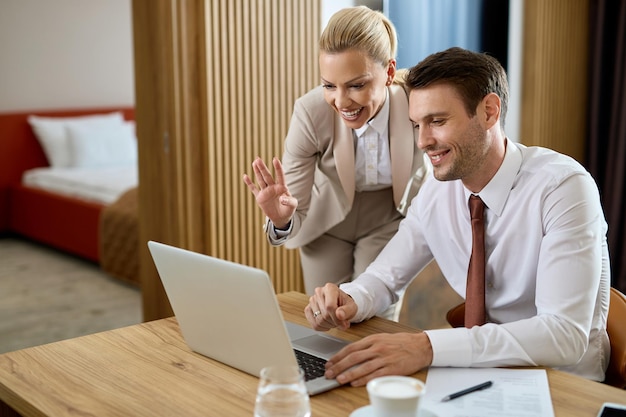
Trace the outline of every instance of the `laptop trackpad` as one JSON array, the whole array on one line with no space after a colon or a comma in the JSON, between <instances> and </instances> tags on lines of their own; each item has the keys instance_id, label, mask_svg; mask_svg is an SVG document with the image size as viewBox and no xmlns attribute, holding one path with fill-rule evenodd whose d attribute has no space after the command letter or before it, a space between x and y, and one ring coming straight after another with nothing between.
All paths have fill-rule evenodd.
<instances>
[{"instance_id":1,"label":"laptop trackpad","mask_svg":"<svg viewBox=\"0 0 626 417\"><path fill-rule=\"evenodd\" d=\"M345 342L315 334L292 341L293 345L302 348L302 350L316 352L326 355L332 355L348 344L348 342Z\"/></svg>"}]
</instances>

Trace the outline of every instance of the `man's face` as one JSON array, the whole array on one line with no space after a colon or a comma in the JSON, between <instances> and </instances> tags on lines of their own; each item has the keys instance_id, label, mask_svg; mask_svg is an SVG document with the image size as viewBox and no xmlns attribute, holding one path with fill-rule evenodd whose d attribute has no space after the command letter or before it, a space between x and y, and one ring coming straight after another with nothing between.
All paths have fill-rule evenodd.
<instances>
[{"instance_id":1,"label":"man's face","mask_svg":"<svg viewBox=\"0 0 626 417\"><path fill-rule=\"evenodd\" d=\"M349 128L358 129L375 116L382 106L386 97L386 87L395 73L395 61L391 61L387 67L381 65L359 51L353 50L348 50L337 54L321 53L319 61L325 100L341 117L344 122Z\"/></svg>"},{"instance_id":2,"label":"man's face","mask_svg":"<svg viewBox=\"0 0 626 417\"><path fill-rule=\"evenodd\" d=\"M468 188L476 192L486 184L484 176L481 172L486 163L490 146L488 136L485 129L480 121L483 103L477 107L477 115L470 117L467 112L463 102L453 86L445 84L436 84L428 87L412 90L410 94L409 107L409 115L415 128L419 130L418 145L428 156L433 166L433 171L435 178L441 181L447 181L461 179Z\"/></svg>"}]
</instances>

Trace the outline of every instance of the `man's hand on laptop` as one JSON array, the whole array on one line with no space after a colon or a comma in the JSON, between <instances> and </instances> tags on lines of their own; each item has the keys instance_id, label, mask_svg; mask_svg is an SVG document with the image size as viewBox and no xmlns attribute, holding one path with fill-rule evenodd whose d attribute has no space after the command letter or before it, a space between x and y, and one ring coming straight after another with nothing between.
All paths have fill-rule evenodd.
<instances>
[{"instance_id":1,"label":"man's hand on laptop","mask_svg":"<svg viewBox=\"0 0 626 417\"><path fill-rule=\"evenodd\" d=\"M334 378L341 384L350 384L354 386L365 386L370 379L386 375L411 375L420 370L431 365L433 356L432 346L426 333L396 333L392 334L382 333L368 336L345 347L327 361L325 376L330 379Z\"/></svg>"},{"instance_id":2,"label":"man's hand on laptop","mask_svg":"<svg viewBox=\"0 0 626 417\"><path fill-rule=\"evenodd\" d=\"M347 294L339 289L335 284L328 283L323 287L319 287L315 289L315 294L311 296L309 302L304 311L307 318L313 329L320 331L326 331L332 328L338 328L342 330L347 330L350 326L350 320L357 314L357 306L353 299Z\"/></svg>"},{"instance_id":3,"label":"man's hand on laptop","mask_svg":"<svg viewBox=\"0 0 626 417\"><path fill-rule=\"evenodd\" d=\"M432 346L426 333L398 333L392 334L382 333L366 337L343 348L326 362L326 371L325 376L330 379L335 379L342 384L349 383L354 386L364 386L371 379L385 375L410 375L431 365L433 357ZM305 314L312 327L316 330L325 331L335 327L344 330L349 328L351 319L356 315L358 307L351 297L334 284L329 283L322 287L316 288L314 295L310 297L309 303L305 308Z\"/></svg>"}]
</instances>

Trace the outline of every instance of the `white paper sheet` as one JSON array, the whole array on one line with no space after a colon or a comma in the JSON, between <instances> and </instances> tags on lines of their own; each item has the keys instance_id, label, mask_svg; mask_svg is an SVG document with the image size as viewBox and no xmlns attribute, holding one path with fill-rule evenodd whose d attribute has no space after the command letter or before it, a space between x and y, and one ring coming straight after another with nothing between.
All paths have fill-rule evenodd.
<instances>
[{"instance_id":1,"label":"white paper sheet","mask_svg":"<svg viewBox=\"0 0 626 417\"><path fill-rule=\"evenodd\" d=\"M440 417L554 417L554 413L549 388L546 371L537 369L468 368L431 368L428 373L426 384L426 393L420 402L420 409L426 409ZM487 389L471 393L447 402L441 402L442 397L487 381L493 381L493 385Z\"/></svg>"}]
</instances>

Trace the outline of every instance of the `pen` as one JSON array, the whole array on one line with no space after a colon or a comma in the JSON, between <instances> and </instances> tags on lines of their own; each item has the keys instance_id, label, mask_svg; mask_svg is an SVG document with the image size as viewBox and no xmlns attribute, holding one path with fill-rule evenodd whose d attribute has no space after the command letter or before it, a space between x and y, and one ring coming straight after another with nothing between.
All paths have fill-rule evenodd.
<instances>
[{"instance_id":1,"label":"pen","mask_svg":"<svg viewBox=\"0 0 626 417\"><path fill-rule=\"evenodd\" d=\"M492 386L493 382L492 381L488 381L483 383L482 383L457 392L451 394L444 397L441 401L449 401L454 399L465 395L476 391L485 389L491 386Z\"/></svg>"}]
</instances>

